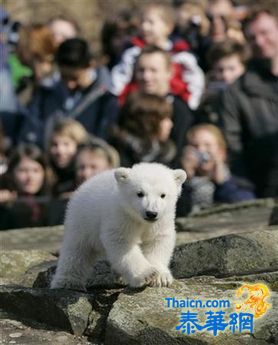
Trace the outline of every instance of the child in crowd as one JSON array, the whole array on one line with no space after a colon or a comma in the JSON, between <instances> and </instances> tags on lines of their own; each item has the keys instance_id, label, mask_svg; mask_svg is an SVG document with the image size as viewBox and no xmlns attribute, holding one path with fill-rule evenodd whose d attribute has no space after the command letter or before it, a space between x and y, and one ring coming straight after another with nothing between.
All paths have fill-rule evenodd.
<instances>
[{"instance_id":1,"label":"child in crowd","mask_svg":"<svg viewBox=\"0 0 278 345\"><path fill-rule=\"evenodd\" d=\"M129 167L136 163L142 162L159 162L170 166L176 155L176 147L173 142L169 139L170 133L173 125L172 120L172 108L165 98L155 95L143 94L139 93L135 93L130 95L121 111L119 121L119 127L114 128L114 144L120 155L121 161L121 165Z\"/></svg>"},{"instance_id":2,"label":"child in crowd","mask_svg":"<svg viewBox=\"0 0 278 345\"><path fill-rule=\"evenodd\" d=\"M61 79L50 92L47 88L40 87L35 94L29 107L29 112L26 117L21 130L21 140L31 142L35 142L42 147L42 139L48 128L57 117L65 117L74 118L84 126L89 133L106 139L108 129L112 123L116 121L118 110L118 105L116 97L111 95L107 90L110 85L110 76L108 70L103 66L97 66L88 42L86 40L78 38L72 38L61 43L57 50L55 57L60 74Z\"/></svg>"},{"instance_id":3,"label":"child in crowd","mask_svg":"<svg viewBox=\"0 0 278 345\"><path fill-rule=\"evenodd\" d=\"M0 229L34 226L41 226L46 225L46 222L43 204L41 203L42 199L48 197L51 184L50 172L44 156L40 149L34 145L30 144L22 144L15 149L9 160L8 169L6 174L2 176L1 180L0 201ZM11 202L16 201L15 204Z\"/></svg>"},{"instance_id":4,"label":"child in crowd","mask_svg":"<svg viewBox=\"0 0 278 345\"><path fill-rule=\"evenodd\" d=\"M197 211L203 208L211 206L215 203L231 203L255 198L253 192L245 186L240 185L240 181L236 180L231 174L226 164L227 154L225 139L219 128L213 125L207 124L193 126L188 132L187 137L188 142L184 152L181 163L183 168L187 173L188 179L184 186L184 188L178 208L178 214L181 216L186 214L189 210L193 211Z\"/></svg>"},{"instance_id":5,"label":"child in crowd","mask_svg":"<svg viewBox=\"0 0 278 345\"><path fill-rule=\"evenodd\" d=\"M173 76L171 80L171 90L174 95L179 95L193 110L198 106L204 86L204 75L197 63L197 61L193 54L189 52L189 45L184 41L180 39L174 42L168 39L174 27L174 18L173 9L165 4L151 3L143 8L140 27L141 35L132 39L130 48L125 51L119 64L112 69L112 93L120 97L126 94L133 77L133 71L135 62L143 47L147 45L153 45L167 51L171 52L173 64Z\"/></svg>"},{"instance_id":6,"label":"child in crowd","mask_svg":"<svg viewBox=\"0 0 278 345\"><path fill-rule=\"evenodd\" d=\"M216 43L212 46L208 53L207 60L209 64L210 68L208 75L208 80L206 90L201 104L198 110L198 114L200 114L200 121L212 123L219 125L221 125L219 118L219 111L218 109L220 102L219 98L222 91L231 84L235 82L240 76L244 74L249 56L249 52L246 46L233 40L227 40L227 41Z\"/></svg>"},{"instance_id":7,"label":"child in crowd","mask_svg":"<svg viewBox=\"0 0 278 345\"><path fill-rule=\"evenodd\" d=\"M226 85L232 84L235 80L239 78L245 71L246 63L249 56L248 51L244 45L233 40L226 40L228 41L217 43L212 46L208 54L208 60L210 67L210 78L215 81L221 82Z\"/></svg>"},{"instance_id":8,"label":"child in crowd","mask_svg":"<svg viewBox=\"0 0 278 345\"><path fill-rule=\"evenodd\" d=\"M78 122L72 119L64 118L55 122L53 128L48 140L48 153L51 166L54 172L56 181L54 185L53 192L54 195L63 197L67 197L69 193L73 191L75 187L75 158L78 146L88 140L88 134L84 127Z\"/></svg>"},{"instance_id":9,"label":"child in crowd","mask_svg":"<svg viewBox=\"0 0 278 345\"><path fill-rule=\"evenodd\" d=\"M48 191L49 183L49 170L44 156L40 149L34 145L30 144L22 144L17 147L11 156L9 160L7 174L8 177L11 178L10 185L12 190L15 191L18 197L22 197L30 195L39 196L45 195Z\"/></svg>"},{"instance_id":10,"label":"child in crowd","mask_svg":"<svg viewBox=\"0 0 278 345\"><path fill-rule=\"evenodd\" d=\"M17 86L17 91L20 97L20 101L25 105L29 103L34 92L34 88L40 85L47 88L51 88L59 79L59 74L54 63L54 58L56 51L56 47L53 35L47 26L43 24L33 24L21 27L19 34L19 41L17 47L16 52L21 64L30 67L33 75L28 78L24 77L21 79L16 81L18 73L17 67L20 67L16 64L14 64L15 70L12 68L13 79L15 79Z\"/></svg>"},{"instance_id":11,"label":"child in crowd","mask_svg":"<svg viewBox=\"0 0 278 345\"><path fill-rule=\"evenodd\" d=\"M84 144L80 145L76 157L76 164L75 168L76 180L76 184L79 185L84 182L91 177L96 175L102 172L119 166L119 157L117 151L111 146L105 143L101 143L98 141L93 139L88 142Z\"/></svg>"}]
</instances>

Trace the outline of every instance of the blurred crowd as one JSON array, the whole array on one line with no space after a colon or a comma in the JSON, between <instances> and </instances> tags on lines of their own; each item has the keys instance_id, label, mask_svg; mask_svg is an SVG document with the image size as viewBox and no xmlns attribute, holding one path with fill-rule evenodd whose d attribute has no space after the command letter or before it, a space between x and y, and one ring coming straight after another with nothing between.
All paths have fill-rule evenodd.
<instances>
[{"instance_id":1,"label":"blurred crowd","mask_svg":"<svg viewBox=\"0 0 278 345\"><path fill-rule=\"evenodd\" d=\"M129 167L138 162L160 162L172 168L183 168L188 176L177 207L177 216L184 216L219 203L230 203L258 198L278 196L278 5L276 1L264 1L238 6L231 0L173 0L169 5L150 1L137 8L127 8L108 18L104 23L99 37L102 49L101 54L96 54L92 45L85 40L79 24L75 19L59 14L43 23L17 23L4 8L0 8L0 229L61 224L69 197L78 186L89 178L103 171L121 166Z\"/></svg>"}]
</instances>

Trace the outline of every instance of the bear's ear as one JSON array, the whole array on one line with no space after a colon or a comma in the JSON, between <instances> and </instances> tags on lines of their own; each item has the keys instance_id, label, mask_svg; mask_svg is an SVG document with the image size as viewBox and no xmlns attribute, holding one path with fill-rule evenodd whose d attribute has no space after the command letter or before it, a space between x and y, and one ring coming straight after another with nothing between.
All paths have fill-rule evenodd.
<instances>
[{"instance_id":1,"label":"bear's ear","mask_svg":"<svg viewBox=\"0 0 278 345\"><path fill-rule=\"evenodd\" d=\"M129 168L117 168L114 173L116 179L118 183L121 183L127 181L129 174L131 169Z\"/></svg>"},{"instance_id":2,"label":"bear's ear","mask_svg":"<svg viewBox=\"0 0 278 345\"><path fill-rule=\"evenodd\" d=\"M177 169L173 171L174 177L176 182L178 186L182 185L185 181L187 177L187 175L185 171L181 169Z\"/></svg>"}]
</instances>

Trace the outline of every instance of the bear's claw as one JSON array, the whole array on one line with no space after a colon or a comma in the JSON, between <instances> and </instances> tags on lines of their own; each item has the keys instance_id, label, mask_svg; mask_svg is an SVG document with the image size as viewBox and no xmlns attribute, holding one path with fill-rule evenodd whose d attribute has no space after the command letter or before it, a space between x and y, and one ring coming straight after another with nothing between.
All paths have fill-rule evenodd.
<instances>
[{"instance_id":1,"label":"bear's claw","mask_svg":"<svg viewBox=\"0 0 278 345\"><path fill-rule=\"evenodd\" d=\"M150 281L148 285L152 287L167 287L171 285L173 281L173 278L170 272L159 272L158 275L154 276L152 280Z\"/></svg>"},{"instance_id":2,"label":"bear's claw","mask_svg":"<svg viewBox=\"0 0 278 345\"><path fill-rule=\"evenodd\" d=\"M135 277L133 277L129 283L130 286L136 288L141 287L147 285L149 285L151 281L153 281L158 274L159 274L155 267L151 267L149 268L141 274Z\"/></svg>"}]
</instances>

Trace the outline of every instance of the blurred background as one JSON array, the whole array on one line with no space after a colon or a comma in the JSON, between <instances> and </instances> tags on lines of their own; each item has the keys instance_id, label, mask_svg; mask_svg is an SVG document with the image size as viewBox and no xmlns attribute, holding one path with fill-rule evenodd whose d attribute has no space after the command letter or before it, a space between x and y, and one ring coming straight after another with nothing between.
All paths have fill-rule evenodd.
<instances>
[{"instance_id":1,"label":"blurred background","mask_svg":"<svg viewBox=\"0 0 278 345\"><path fill-rule=\"evenodd\" d=\"M11 13L12 17L15 21L30 22L43 22L59 14L68 15L74 18L79 24L86 38L94 44L95 49L100 49L99 35L104 21L114 15L119 11L126 9L133 9L135 10L142 5L150 3L150 0L70 0L66 1L60 0L4 0L3 4L7 11ZM252 3L252 0L237 0L233 2L238 5L243 5ZM165 3L171 4L173 0L160 0L151 2ZM267 2L268 0L263 1Z\"/></svg>"}]
</instances>

